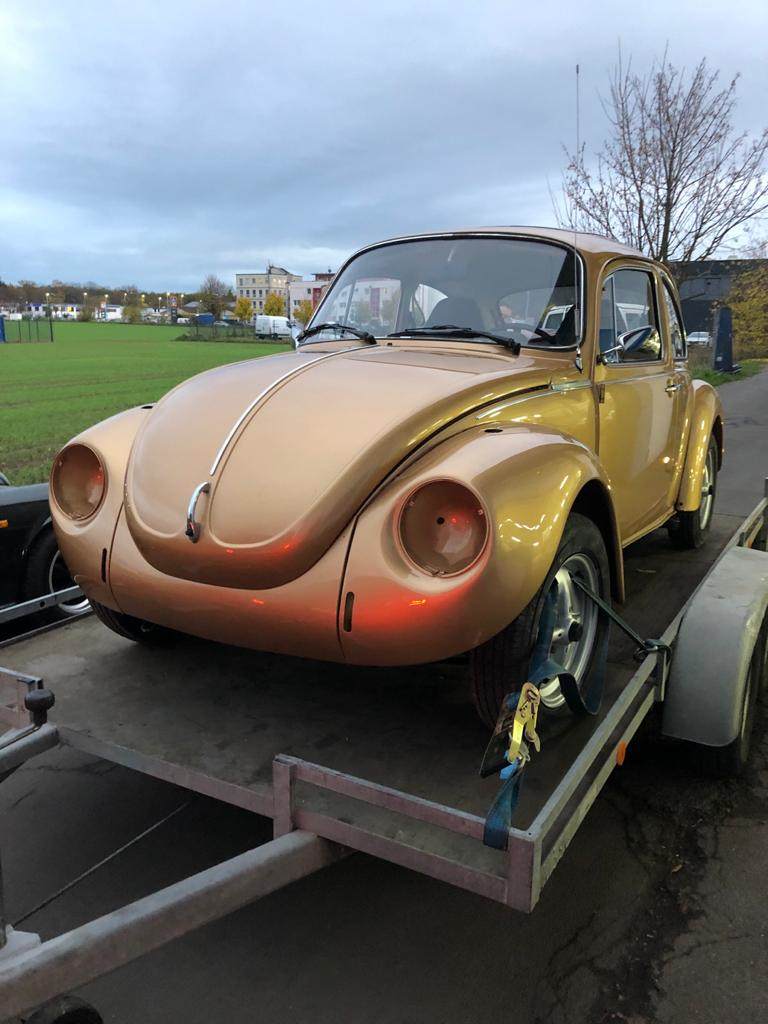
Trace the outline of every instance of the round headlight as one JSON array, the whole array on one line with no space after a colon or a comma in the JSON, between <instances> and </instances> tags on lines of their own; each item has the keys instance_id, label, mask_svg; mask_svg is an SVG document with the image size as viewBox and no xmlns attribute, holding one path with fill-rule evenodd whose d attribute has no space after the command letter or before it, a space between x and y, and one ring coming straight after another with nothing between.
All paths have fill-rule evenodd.
<instances>
[{"instance_id":1,"label":"round headlight","mask_svg":"<svg viewBox=\"0 0 768 1024\"><path fill-rule=\"evenodd\" d=\"M400 515L399 532L402 545L409 558L422 570L433 575L451 575L465 571L478 559L485 545L488 533L487 517L478 497L466 487L454 481L442 480L425 484L410 495Z\"/></svg>"},{"instance_id":2,"label":"round headlight","mask_svg":"<svg viewBox=\"0 0 768 1024\"><path fill-rule=\"evenodd\" d=\"M51 489L56 503L63 513L72 519L78 520L87 518L95 512L102 500L105 488L105 473L102 463L92 449L82 444L73 444L62 450L55 460L51 480Z\"/></svg>"}]
</instances>

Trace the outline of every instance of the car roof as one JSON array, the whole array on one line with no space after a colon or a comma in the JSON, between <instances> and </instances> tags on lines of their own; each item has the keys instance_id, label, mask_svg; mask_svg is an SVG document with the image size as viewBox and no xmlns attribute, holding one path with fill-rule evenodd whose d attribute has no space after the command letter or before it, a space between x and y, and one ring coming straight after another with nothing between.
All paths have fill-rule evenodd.
<instances>
[{"instance_id":1,"label":"car roof","mask_svg":"<svg viewBox=\"0 0 768 1024\"><path fill-rule=\"evenodd\" d=\"M505 234L550 240L576 247L579 251L593 253L621 255L630 255L635 257L646 258L639 250L609 237L590 232L574 231L568 229L543 226L512 226L507 225L460 228L444 231L428 232L388 239L381 243L443 237L474 235L501 235ZM365 246L367 250L376 246Z\"/></svg>"}]
</instances>

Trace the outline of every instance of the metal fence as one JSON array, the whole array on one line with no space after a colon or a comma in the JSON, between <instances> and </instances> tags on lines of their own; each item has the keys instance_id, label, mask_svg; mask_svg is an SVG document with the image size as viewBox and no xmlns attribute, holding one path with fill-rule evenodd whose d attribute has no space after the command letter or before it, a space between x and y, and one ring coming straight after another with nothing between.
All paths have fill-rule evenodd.
<instances>
[{"instance_id":1,"label":"metal fence","mask_svg":"<svg viewBox=\"0 0 768 1024\"><path fill-rule=\"evenodd\" d=\"M245 324L209 325L203 324L192 323L180 327L180 340L209 341L237 341L260 342L273 340L277 342L290 343L290 339L266 339L256 336L253 324Z\"/></svg>"},{"instance_id":2,"label":"metal fence","mask_svg":"<svg viewBox=\"0 0 768 1024\"><path fill-rule=\"evenodd\" d=\"M45 342L53 342L54 338L53 331L53 323L51 318L42 318L14 319L2 318L2 330L0 330L0 341L12 343Z\"/></svg>"}]
</instances>

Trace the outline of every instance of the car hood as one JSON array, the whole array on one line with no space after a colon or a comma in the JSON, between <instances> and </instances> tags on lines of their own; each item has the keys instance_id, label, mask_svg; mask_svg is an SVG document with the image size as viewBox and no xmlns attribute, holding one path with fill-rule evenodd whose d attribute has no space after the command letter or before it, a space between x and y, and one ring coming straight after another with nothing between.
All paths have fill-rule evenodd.
<instances>
[{"instance_id":1,"label":"car hood","mask_svg":"<svg viewBox=\"0 0 768 1024\"><path fill-rule=\"evenodd\" d=\"M555 362L537 354L514 357L500 349L458 345L350 347L335 343L220 367L188 380L164 397L147 417L134 442L125 482L125 508L129 529L143 556L160 572L195 581L251 589L279 586L302 574L322 556L380 482L409 454L426 443L448 424L477 408L519 391L548 386ZM210 491L199 496L195 517L201 528L195 544L185 534L187 508L195 488L207 482Z\"/></svg>"}]
</instances>

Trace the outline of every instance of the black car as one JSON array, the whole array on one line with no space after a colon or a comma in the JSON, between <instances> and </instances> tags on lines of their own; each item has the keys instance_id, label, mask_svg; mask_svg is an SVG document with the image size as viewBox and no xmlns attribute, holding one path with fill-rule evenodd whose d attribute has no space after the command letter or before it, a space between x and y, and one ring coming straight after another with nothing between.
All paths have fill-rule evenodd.
<instances>
[{"instance_id":1,"label":"black car","mask_svg":"<svg viewBox=\"0 0 768 1024\"><path fill-rule=\"evenodd\" d=\"M72 586L73 582L59 551L52 526L48 500L48 483L17 486L11 486L6 476L0 472L0 608ZM52 609L51 613L63 617L74 615L86 609L88 605L86 598L80 597Z\"/></svg>"}]
</instances>

